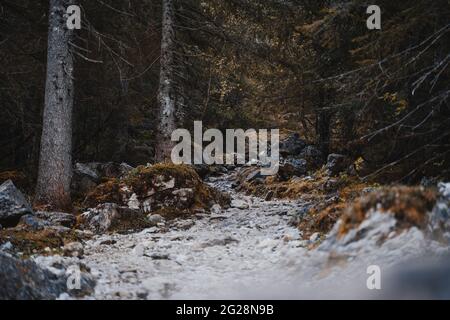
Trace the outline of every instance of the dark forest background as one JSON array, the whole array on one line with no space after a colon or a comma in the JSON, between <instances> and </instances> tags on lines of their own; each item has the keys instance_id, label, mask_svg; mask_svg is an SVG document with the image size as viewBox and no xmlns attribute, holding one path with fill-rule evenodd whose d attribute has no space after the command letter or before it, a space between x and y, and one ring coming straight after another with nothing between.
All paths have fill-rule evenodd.
<instances>
[{"instance_id":1,"label":"dark forest background","mask_svg":"<svg viewBox=\"0 0 450 320\"><path fill-rule=\"evenodd\" d=\"M298 132L310 143L316 144L324 153L337 152L350 156L360 168L363 176L390 182L414 183L425 177L450 177L450 149L449 67L450 59L450 0L375 1L382 9L382 30L367 30L367 1L277 0L177 0L176 5L176 57L175 61L178 114L177 119L180 127L192 128L192 120L203 120L205 127L228 128L281 128L283 133ZM90 0L79 2L82 8L82 29L77 33L72 49L75 56L74 144L73 161L122 161L135 165L153 162L156 138L161 41L161 0ZM48 17L48 0L0 0L0 171L19 171L33 181L37 173L45 88Z\"/></svg>"}]
</instances>

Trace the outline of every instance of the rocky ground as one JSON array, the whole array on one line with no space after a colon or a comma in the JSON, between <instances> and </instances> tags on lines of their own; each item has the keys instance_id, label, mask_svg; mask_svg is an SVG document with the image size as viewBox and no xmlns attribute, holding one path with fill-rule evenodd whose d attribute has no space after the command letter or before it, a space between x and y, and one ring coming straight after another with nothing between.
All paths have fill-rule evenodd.
<instances>
[{"instance_id":1,"label":"rocky ground","mask_svg":"<svg viewBox=\"0 0 450 320\"><path fill-rule=\"evenodd\" d=\"M149 299L274 298L339 298L416 297L422 298L450 296L447 274L449 267L448 261L440 262L448 255L448 244L431 239L425 230L412 227L397 233L396 218L390 215L374 211L364 222L343 238L338 238L338 225L326 236L312 235L309 240L302 240L302 233L293 223L303 205L302 201L284 200L267 201L232 191L230 175L210 179L210 184L232 194L231 208L222 211L218 205L214 207L211 214L197 214L191 218L165 221L161 217L157 225L137 233L97 235L82 244L82 248L74 257L48 256L36 256L32 259L45 269L55 270L58 266L83 265L96 281L95 289L84 299ZM371 291L367 289L367 267L375 264L382 269L382 290ZM434 211L435 218L448 212L447 202L441 202L440 212ZM58 297L62 299L73 298L64 293ZM447 185L442 187L442 194L449 191ZM423 265L425 255L427 264Z\"/></svg>"},{"instance_id":2,"label":"rocky ground","mask_svg":"<svg viewBox=\"0 0 450 320\"><path fill-rule=\"evenodd\" d=\"M86 242L84 248L84 261L98 278L98 282L95 293L90 297L112 299L116 298L183 299L200 299L226 297L231 297L246 288L250 289L266 281L268 273L280 271L284 273L290 258L294 259L310 242L300 240L299 230L289 223L296 211L297 203L285 201L281 202L266 202L261 199L233 194L232 207L222 211L219 207L215 207L212 214L198 214L190 219L178 219L143 231L139 233L126 235L101 235ZM224 189L231 182L220 181Z\"/></svg>"},{"instance_id":3,"label":"rocky ground","mask_svg":"<svg viewBox=\"0 0 450 320\"><path fill-rule=\"evenodd\" d=\"M257 166L234 167L230 166L177 166L165 164L150 165L133 168L125 164L105 163L76 164L73 183L76 214L52 212L47 208L33 208L11 180L15 174L8 174L8 180L0 185L0 251L0 299L206 299L221 298L246 299L307 298L450 298L450 183L432 183L427 186L381 186L365 182L358 175L359 166L340 155L330 154L325 163L318 150L293 135L281 144L282 158L278 175L274 177L262 177ZM380 274L380 281L371 278L373 272Z\"/></svg>"}]
</instances>

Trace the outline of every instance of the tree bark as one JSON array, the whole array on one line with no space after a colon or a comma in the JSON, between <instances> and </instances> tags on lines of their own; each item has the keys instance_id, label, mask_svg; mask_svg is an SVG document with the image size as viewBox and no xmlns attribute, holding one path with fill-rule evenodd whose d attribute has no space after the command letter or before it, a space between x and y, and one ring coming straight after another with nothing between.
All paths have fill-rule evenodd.
<instances>
[{"instance_id":1,"label":"tree bark","mask_svg":"<svg viewBox=\"0 0 450 320\"><path fill-rule=\"evenodd\" d=\"M176 128L176 94L174 84L174 65L175 43L175 35L174 24L175 12L173 0L162 0L163 11L162 22L162 33L161 48L160 69L159 92L158 96L159 104L159 118L158 133L155 158L158 162L170 161L171 150L174 144L171 140L171 134Z\"/></svg>"},{"instance_id":2,"label":"tree bark","mask_svg":"<svg viewBox=\"0 0 450 320\"><path fill-rule=\"evenodd\" d=\"M67 16L65 17L67 7L74 2L70 0L50 0L47 64L47 73L45 93L45 102L43 114L43 124L40 149L40 157L35 202L39 204L48 204L53 209L67 209L71 207L70 188L72 173L72 116L74 89L73 78L73 57L69 47L69 42L74 32L66 27Z\"/></svg>"}]
</instances>

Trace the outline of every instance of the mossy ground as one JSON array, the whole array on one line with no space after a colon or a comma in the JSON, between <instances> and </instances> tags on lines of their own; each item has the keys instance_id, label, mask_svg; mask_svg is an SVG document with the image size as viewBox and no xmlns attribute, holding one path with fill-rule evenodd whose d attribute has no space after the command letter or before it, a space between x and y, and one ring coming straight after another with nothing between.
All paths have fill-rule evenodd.
<instances>
[{"instance_id":1,"label":"mossy ground","mask_svg":"<svg viewBox=\"0 0 450 320\"><path fill-rule=\"evenodd\" d=\"M87 236L81 236L76 231L72 230L62 233L52 229L46 229L38 231L30 230L19 227L16 228L0 230L0 245L9 242L13 245L14 250L23 253L23 257L27 257L33 254L50 255L57 254L61 254L61 247L68 243L76 241L80 241L87 238ZM49 252L47 248L51 249Z\"/></svg>"}]
</instances>

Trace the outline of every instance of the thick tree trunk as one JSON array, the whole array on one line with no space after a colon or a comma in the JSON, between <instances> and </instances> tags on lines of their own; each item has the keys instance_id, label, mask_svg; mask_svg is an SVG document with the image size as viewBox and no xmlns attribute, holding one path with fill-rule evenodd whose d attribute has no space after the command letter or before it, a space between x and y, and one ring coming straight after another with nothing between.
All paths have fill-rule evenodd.
<instances>
[{"instance_id":1,"label":"thick tree trunk","mask_svg":"<svg viewBox=\"0 0 450 320\"><path fill-rule=\"evenodd\" d=\"M39 168L35 202L39 204L48 204L54 209L66 209L70 207L70 186L72 174L72 115L74 88L73 83L73 58L68 45L74 31L68 29L66 25L67 17L65 17L67 7L74 2L70 0L50 0L47 63L47 73L45 95L45 103L43 115L43 125L40 150Z\"/></svg>"},{"instance_id":2,"label":"thick tree trunk","mask_svg":"<svg viewBox=\"0 0 450 320\"><path fill-rule=\"evenodd\" d=\"M174 17L175 13L173 0L162 0L163 9L162 24L162 33L160 66L160 72L159 93L158 97L159 103L159 116L158 137L156 147L156 160L161 162L170 160L171 151L174 144L171 140L171 134L176 128L176 95L174 85L174 65L175 43Z\"/></svg>"}]
</instances>

